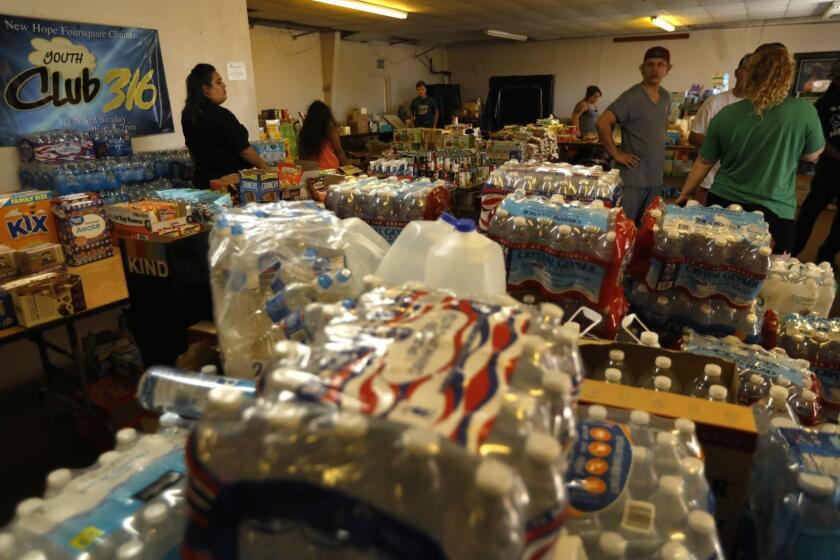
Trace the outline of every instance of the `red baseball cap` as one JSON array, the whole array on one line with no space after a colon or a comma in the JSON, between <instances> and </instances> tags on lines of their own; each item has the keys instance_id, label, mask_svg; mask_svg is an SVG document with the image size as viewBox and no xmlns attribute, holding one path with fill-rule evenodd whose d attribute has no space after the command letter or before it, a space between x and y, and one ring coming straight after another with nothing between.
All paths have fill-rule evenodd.
<instances>
[{"instance_id":1,"label":"red baseball cap","mask_svg":"<svg viewBox=\"0 0 840 560\"><path fill-rule=\"evenodd\" d=\"M645 62L649 59L654 58L659 58L663 59L670 64L670 52L665 48L661 46L652 47L646 51L644 57L643 62Z\"/></svg>"}]
</instances>

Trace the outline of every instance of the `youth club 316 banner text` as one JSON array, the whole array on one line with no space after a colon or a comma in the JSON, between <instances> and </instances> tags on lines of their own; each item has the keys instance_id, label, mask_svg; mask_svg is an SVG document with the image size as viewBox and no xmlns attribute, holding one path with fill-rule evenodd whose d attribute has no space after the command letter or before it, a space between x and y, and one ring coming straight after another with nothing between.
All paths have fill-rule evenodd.
<instances>
[{"instance_id":1,"label":"youth club 316 banner text","mask_svg":"<svg viewBox=\"0 0 840 560\"><path fill-rule=\"evenodd\" d=\"M173 131L173 122L157 30L107 26L0 15L0 86L2 90L0 101L0 146L14 146L21 135L41 131L66 128L89 131L115 125L128 129L132 136Z\"/></svg>"}]
</instances>

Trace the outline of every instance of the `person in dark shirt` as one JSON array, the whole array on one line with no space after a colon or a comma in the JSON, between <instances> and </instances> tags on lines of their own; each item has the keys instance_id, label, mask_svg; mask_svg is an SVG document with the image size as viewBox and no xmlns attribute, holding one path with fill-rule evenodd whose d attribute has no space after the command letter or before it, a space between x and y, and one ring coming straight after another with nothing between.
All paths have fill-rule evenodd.
<instances>
[{"instance_id":1,"label":"person in dark shirt","mask_svg":"<svg viewBox=\"0 0 840 560\"><path fill-rule=\"evenodd\" d=\"M433 128L437 128L439 114L439 110L435 99L427 96L426 84L422 81L418 81L416 85L416 89L418 96L412 100L410 108L412 122L414 127Z\"/></svg>"},{"instance_id":2,"label":"person in dark shirt","mask_svg":"<svg viewBox=\"0 0 840 560\"><path fill-rule=\"evenodd\" d=\"M181 123L186 145L195 164L195 172L193 180L195 187L205 189L209 187L209 181L243 169L255 167L265 169L270 167L256 152L249 143L247 130L230 111L220 106L227 100L226 87L220 75L212 65L200 63L193 68L186 80L187 96L181 119Z\"/></svg>"},{"instance_id":3,"label":"person in dark shirt","mask_svg":"<svg viewBox=\"0 0 840 560\"><path fill-rule=\"evenodd\" d=\"M797 255L805 248L812 232L813 226L820 214L833 199L840 205L840 59L832 67L832 81L827 91L815 103L825 139L825 149L818 162L815 175L812 180L809 194L803 202L796 224L796 233L793 254ZM835 267L835 259L840 249L840 208L835 214L830 233L817 252L817 262L828 261Z\"/></svg>"}]
</instances>

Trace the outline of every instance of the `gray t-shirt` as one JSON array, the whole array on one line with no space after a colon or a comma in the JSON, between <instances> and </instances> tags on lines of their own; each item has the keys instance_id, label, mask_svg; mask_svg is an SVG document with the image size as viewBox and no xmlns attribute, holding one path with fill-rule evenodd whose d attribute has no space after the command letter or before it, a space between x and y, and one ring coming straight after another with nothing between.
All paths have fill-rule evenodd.
<instances>
[{"instance_id":1,"label":"gray t-shirt","mask_svg":"<svg viewBox=\"0 0 840 560\"><path fill-rule=\"evenodd\" d=\"M646 94L641 84L637 84L627 90L607 108L615 114L621 127L622 139L621 151L640 157L640 162L636 169L618 165L624 185L631 187L658 188L663 185L663 174L665 154L665 136L671 102L670 94L661 86L659 102L654 104Z\"/></svg>"}]
</instances>

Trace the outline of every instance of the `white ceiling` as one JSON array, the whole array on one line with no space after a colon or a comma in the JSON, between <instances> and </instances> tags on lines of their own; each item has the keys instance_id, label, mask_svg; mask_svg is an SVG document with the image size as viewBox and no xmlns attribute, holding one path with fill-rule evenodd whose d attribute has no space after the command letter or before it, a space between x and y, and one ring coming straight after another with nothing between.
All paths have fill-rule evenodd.
<instances>
[{"instance_id":1,"label":"white ceiling","mask_svg":"<svg viewBox=\"0 0 840 560\"><path fill-rule=\"evenodd\" d=\"M484 36L483 30L490 28L526 35L536 40L591 36L612 36L662 32L650 24L650 16L661 15L677 26L677 31L782 21L820 21L820 15L830 3L824 0L520 0L406 0L402 1L376 0L372 2L410 12L406 21L354 11L307 0L246 0L251 18L267 19L299 25L353 32L347 39L360 41L379 40L408 40L422 44L447 44L485 40L496 40ZM831 20L840 21L840 13Z\"/></svg>"}]
</instances>

